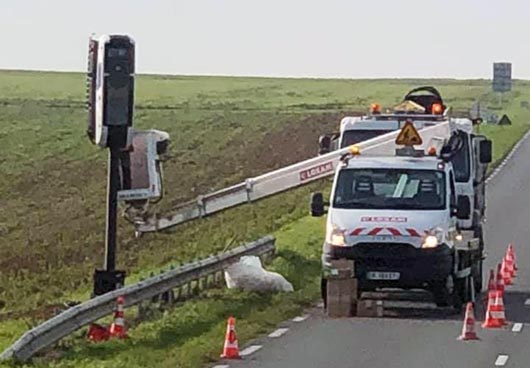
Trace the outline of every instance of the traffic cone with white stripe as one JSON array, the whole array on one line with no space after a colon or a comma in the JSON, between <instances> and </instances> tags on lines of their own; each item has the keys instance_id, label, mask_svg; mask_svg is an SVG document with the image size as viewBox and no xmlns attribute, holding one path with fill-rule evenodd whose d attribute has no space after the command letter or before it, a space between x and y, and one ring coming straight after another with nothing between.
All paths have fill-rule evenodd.
<instances>
[{"instance_id":1,"label":"traffic cone with white stripe","mask_svg":"<svg viewBox=\"0 0 530 368\"><path fill-rule=\"evenodd\" d=\"M502 260L501 265L501 270L505 285L508 286L512 284L511 275L508 268L506 261L506 260L505 256Z\"/></svg>"},{"instance_id":2,"label":"traffic cone with white stripe","mask_svg":"<svg viewBox=\"0 0 530 368\"><path fill-rule=\"evenodd\" d=\"M240 359L238 344L237 338L235 330L235 317L229 317L228 319L223 352L221 355L221 358L228 359Z\"/></svg>"},{"instance_id":3,"label":"traffic cone with white stripe","mask_svg":"<svg viewBox=\"0 0 530 368\"><path fill-rule=\"evenodd\" d=\"M473 306L473 302L468 302L466 307L466 311L464 321L464 323L461 336L458 337L458 339L463 341L472 340L480 340L476 333L475 328L475 323L476 323L474 315Z\"/></svg>"},{"instance_id":4,"label":"traffic cone with white stripe","mask_svg":"<svg viewBox=\"0 0 530 368\"><path fill-rule=\"evenodd\" d=\"M496 290L502 292L500 293L504 294L505 287L504 278L502 272L502 264L499 263L497 267L497 277Z\"/></svg>"},{"instance_id":5,"label":"traffic cone with white stripe","mask_svg":"<svg viewBox=\"0 0 530 368\"><path fill-rule=\"evenodd\" d=\"M513 245L511 244L509 244L508 251L511 255L513 260L514 267L514 271L517 271L518 268L517 267L516 257Z\"/></svg>"},{"instance_id":6,"label":"traffic cone with white stripe","mask_svg":"<svg viewBox=\"0 0 530 368\"><path fill-rule=\"evenodd\" d=\"M508 249L505 256L505 260L506 266L511 278L515 278L515 271L513 255L508 248Z\"/></svg>"},{"instance_id":7,"label":"traffic cone with white stripe","mask_svg":"<svg viewBox=\"0 0 530 368\"><path fill-rule=\"evenodd\" d=\"M496 315L496 317L501 325L507 325L506 319L505 310L503 299L503 295L498 292L496 294L495 304L494 307Z\"/></svg>"},{"instance_id":8,"label":"traffic cone with white stripe","mask_svg":"<svg viewBox=\"0 0 530 368\"><path fill-rule=\"evenodd\" d=\"M497 295L500 295L500 291L493 292L488 292L488 303L486 311L485 321L482 325L483 328L499 328L503 326L503 325L498 318L500 316L497 312L496 304L497 300Z\"/></svg>"},{"instance_id":9,"label":"traffic cone with white stripe","mask_svg":"<svg viewBox=\"0 0 530 368\"><path fill-rule=\"evenodd\" d=\"M489 276L487 292L484 295L483 299L484 307L486 307L488 301L488 297L489 293L493 291L493 292L497 290L496 280L495 276L495 272L492 268L490 271L490 276Z\"/></svg>"},{"instance_id":10,"label":"traffic cone with white stripe","mask_svg":"<svg viewBox=\"0 0 530 368\"><path fill-rule=\"evenodd\" d=\"M493 269L491 269L490 272L490 274L488 282L488 292L491 291L496 291L497 289L497 287L495 277L495 273Z\"/></svg>"},{"instance_id":11,"label":"traffic cone with white stripe","mask_svg":"<svg viewBox=\"0 0 530 368\"><path fill-rule=\"evenodd\" d=\"M126 330L124 316L124 297L120 295L117 299L117 309L114 315L114 321L109 328L109 334L111 338L118 338L123 339L128 337Z\"/></svg>"}]
</instances>

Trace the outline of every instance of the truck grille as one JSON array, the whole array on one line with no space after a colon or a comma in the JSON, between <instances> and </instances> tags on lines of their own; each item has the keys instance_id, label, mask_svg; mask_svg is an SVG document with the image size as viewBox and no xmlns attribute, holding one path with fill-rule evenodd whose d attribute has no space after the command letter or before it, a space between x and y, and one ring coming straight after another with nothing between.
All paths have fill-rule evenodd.
<instances>
[{"instance_id":1,"label":"truck grille","mask_svg":"<svg viewBox=\"0 0 530 368\"><path fill-rule=\"evenodd\" d=\"M419 250L410 244L402 243L359 243L352 248L356 257L365 258L388 258L399 259L412 257L417 256Z\"/></svg>"}]
</instances>

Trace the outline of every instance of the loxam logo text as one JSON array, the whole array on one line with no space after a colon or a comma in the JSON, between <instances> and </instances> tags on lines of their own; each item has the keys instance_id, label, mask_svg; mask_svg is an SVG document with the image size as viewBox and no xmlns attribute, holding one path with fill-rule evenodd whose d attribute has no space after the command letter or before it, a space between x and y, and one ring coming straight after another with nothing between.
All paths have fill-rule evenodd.
<instances>
[{"instance_id":1,"label":"loxam logo text","mask_svg":"<svg viewBox=\"0 0 530 368\"><path fill-rule=\"evenodd\" d=\"M333 164L332 162L328 162L317 166L300 172L299 176L301 181L305 181L310 179L321 175L325 173L333 171Z\"/></svg>"}]
</instances>

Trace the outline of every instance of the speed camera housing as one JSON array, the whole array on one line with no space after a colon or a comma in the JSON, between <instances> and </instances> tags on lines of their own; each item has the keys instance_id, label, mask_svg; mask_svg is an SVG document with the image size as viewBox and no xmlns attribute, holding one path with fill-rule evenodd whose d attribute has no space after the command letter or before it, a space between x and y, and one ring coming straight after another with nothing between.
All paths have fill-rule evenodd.
<instances>
[{"instance_id":1,"label":"speed camera housing","mask_svg":"<svg viewBox=\"0 0 530 368\"><path fill-rule=\"evenodd\" d=\"M105 35L98 38L91 38L89 42L89 56L87 80L88 96L88 105L89 115L87 133L92 142L104 148L124 148L130 145L132 127L133 123L134 97L135 47L134 41L129 36L115 35Z\"/></svg>"}]
</instances>

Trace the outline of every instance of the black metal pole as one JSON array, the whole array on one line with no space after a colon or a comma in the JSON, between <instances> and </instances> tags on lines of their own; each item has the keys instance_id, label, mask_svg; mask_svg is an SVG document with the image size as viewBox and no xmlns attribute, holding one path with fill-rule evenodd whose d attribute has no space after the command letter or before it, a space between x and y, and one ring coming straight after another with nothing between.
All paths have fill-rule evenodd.
<instances>
[{"instance_id":1,"label":"black metal pole","mask_svg":"<svg viewBox=\"0 0 530 368\"><path fill-rule=\"evenodd\" d=\"M117 195L120 185L120 176L119 172L120 160L120 150L115 148L109 148L107 195L107 212L106 227L105 250L105 262L104 269L107 271L115 271L116 259L117 227Z\"/></svg>"}]
</instances>

